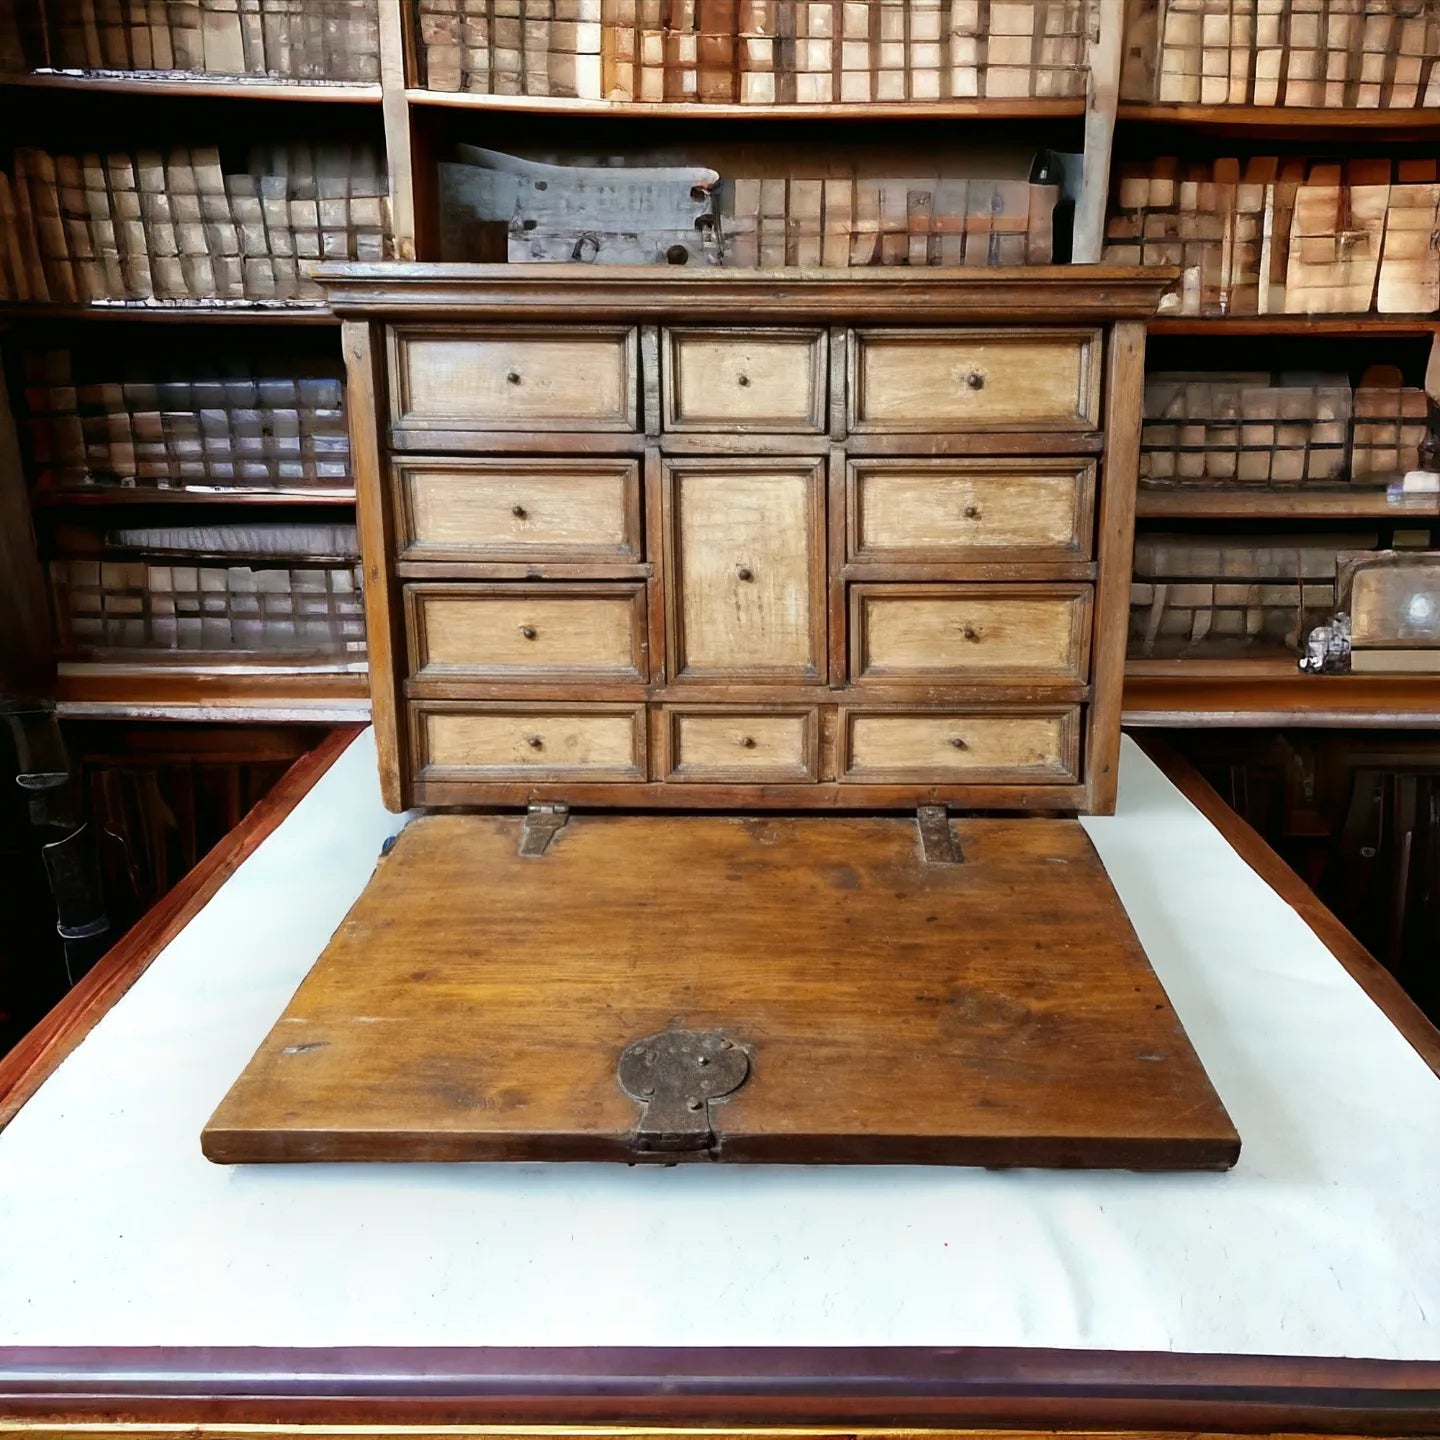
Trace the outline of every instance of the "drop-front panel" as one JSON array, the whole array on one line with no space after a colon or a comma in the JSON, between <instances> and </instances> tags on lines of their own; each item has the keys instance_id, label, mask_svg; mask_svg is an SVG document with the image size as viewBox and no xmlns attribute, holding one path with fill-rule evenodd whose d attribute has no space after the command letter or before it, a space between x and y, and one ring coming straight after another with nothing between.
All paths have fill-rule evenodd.
<instances>
[{"instance_id":1,"label":"drop-front panel","mask_svg":"<svg viewBox=\"0 0 1440 1440\"><path fill-rule=\"evenodd\" d=\"M1143 326L1169 276L1078 267L937 275L698 275L585 267L387 266L322 270L346 327L374 692L387 803L397 807L560 802L589 805L868 808L918 805L1104 812L1113 807L1143 356Z\"/></svg>"}]
</instances>

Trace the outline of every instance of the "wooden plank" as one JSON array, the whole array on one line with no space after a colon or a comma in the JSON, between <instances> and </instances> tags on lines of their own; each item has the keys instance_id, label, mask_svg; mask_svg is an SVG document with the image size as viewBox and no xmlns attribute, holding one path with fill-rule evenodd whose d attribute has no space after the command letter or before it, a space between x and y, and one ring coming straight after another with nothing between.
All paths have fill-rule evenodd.
<instances>
[{"instance_id":1,"label":"wooden plank","mask_svg":"<svg viewBox=\"0 0 1440 1440\"><path fill-rule=\"evenodd\" d=\"M391 213L396 259L415 260L417 256L417 214L412 121L406 87L406 49L405 20L401 0L379 0L380 83Z\"/></svg>"},{"instance_id":2,"label":"wooden plank","mask_svg":"<svg viewBox=\"0 0 1440 1440\"><path fill-rule=\"evenodd\" d=\"M174 939L258 845L282 822L358 734L360 726L341 726L331 731L311 752L295 762L270 793L251 810L244 820L138 923L120 939L47 1016L0 1061L0 1128L7 1124L147 968L164 947Z\"/></svg>"},{"instance_id":3,"label":"wooden plank","mask_svg":"<svg viewBox=\"0 0 1440 1440\"><path fill-rule=\"evenodd\" d=\"M1124 0L1099 0L1097 37L1089 47L1082 186L1075 208L1072 257L1076 263L1095 263L1101 259L1105 233L1106 206L1110 190L1111 157L1124 47Z\"/></svg>"},{"instance_id":4,"label":"wooden plank","mask_svg":"<svg viewBox=\"0 0 1440 1440\"><path fill-rule=\"evenodd\" d=\"M1089 840L1075 821L955 821L963 865L927 863L912 819L573 817L541 858L518 855L523 818L426 816L408 825L246 1072L205 1129L203 1147L213 1161L564 1159L645 1160L632 1138L639 1108L616 1081L616 1058L628 1044L673 1025L718 1032L753 1055L753 1076L724 1102L708 1107L714 1146L653 1157L801 1163L1057 1164L1133 1168L1227 1168L1240 1144L1144 956ZM447 916L418 963L412 955L415 926L439 912ZM1058 916L1077 943L1057 949L1047 942ZM956 977L951 945L965 935L965 975ZM384 1037L357 1017L385 1016ZM544 945L535 944L535 915L545 914ZM917 906L937 921L917 927Z\"/></svg>"}]
</instances>

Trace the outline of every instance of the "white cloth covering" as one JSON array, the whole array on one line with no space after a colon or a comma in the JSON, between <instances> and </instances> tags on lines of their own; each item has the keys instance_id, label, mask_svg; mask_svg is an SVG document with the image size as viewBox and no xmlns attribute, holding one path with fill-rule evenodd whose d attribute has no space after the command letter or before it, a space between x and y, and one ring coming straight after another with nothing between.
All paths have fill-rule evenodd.
<instances>
[{"instance_id":1,"label":"white cloth covering","mask_svg":"<svg viewBox=\"0 0 1440 1440\"><path fill-rule=\"evenodd\" d=\"M380 843L402 823L381 808L367 732L229 881L0 1136L0 1345L1004 1345L1440 1359L1440 1083L1311 933L1128 740L1117 816L1086 823L1155 966L1244 1140L1240 1166L1230 1174L1151 1175L916 1169L481 1165L216 1168L201 1157L197 1135L367 880ZM707 1279L702 1304L693 1285L698 1263Z\"/></svg>"}]
</instances>

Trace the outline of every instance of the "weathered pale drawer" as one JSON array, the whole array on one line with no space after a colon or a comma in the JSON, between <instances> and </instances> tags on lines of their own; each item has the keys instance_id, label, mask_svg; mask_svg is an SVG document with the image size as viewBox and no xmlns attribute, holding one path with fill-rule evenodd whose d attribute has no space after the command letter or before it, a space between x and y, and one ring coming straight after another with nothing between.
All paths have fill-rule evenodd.
<instances>
[{"instance_id":1,"label":"weathered pale drawer","mask_svg":"<svg viewBox=\"0 0 1440 1440\"><path fill-rule=\"evenodd\" d=\"M900 585L856 584L850 588L850 641L852 678L859 681L1015 679L1083 683L1088 669L1092 589L1083 585Z\"/></svg>"},{"instance_id":2,"label":"weathered pale drawer","mask_svg":"<svg viewBox=\"0 0 1440 1440\"><path fill-rule=\"evenodd\" d=\"M647 677L644 587L638 584L470 584L460 582L407 585L404 590L411 675L418 680L607 680L643 682Z\"/></svg>"},{"instance_id":3,"label":"weathered pale drawer","mask_svg":"<svg viewBox=\"0 0 1440 1440\"><path fill-rule=\"evenodd\" d=\"M817 779L818 747L818 711L814 708L774 709L761 712L709 707L668 707L664 712L665 756L664 779L671 781L805 782Z\"/></svg>"},{"instance_id":4,"label":"weathered pale drawer","mask_svg":"<svg viewBox=\"0 0 1440 1440\"><path fill-rule=\"evenodd\" d=\"M1042 460L862 459L848 465L848 558L857 562L931 564L961 561L1014 561L1085 560L1092 554L1096 463L1072 459Z\"/></svg>"},{"instance_id":5,"label":"weathered pale drawer","mask_svg":"<svg viewBox=\"0 0 1440 1440\"><path fill-rule=\"evenodd\" d=\"M644 706L601 705L419 702L410 705L411 737L417 779L428 780L581 779L591 781L643 781L646 771Z\"/></svg>"},{"instance_id":6,"label":"weathered pale drawer","mask_svg":"<svg viewBox=\"0 0 1440 1440\"><path fill-rule=\"evenodd\" d=\"M664 334L664 361L662 380L664 427L674 431L721 430L791 433L820 433L825 429L827 336L824 330L667 329Z\"/></svg>"},{"instance_id":7,"label":"weathered pale drawer","mask_svg":"<svg viewBox=\"0 0 1440 1440\"><path fill-rule=\"evenodd\" d=\"M389 335L392 421L398 431L532 431L541 430L628 431L637 428L638 336L633 327L591 326L535 328L392 328Z\"/></svg>"},{"instance_id":8,"label":"weathered pale drawer","mask_svg":"<svg viewBox=\"0 0 1440 1440\"><path fill-rule=\"evenodd\" d=\"M1102 332L1092 329L881 330L856 331L850 361L850 429L861 432L1020 431L1092 431L1099 427L1102 350Z\"/></svg>"},{"instance_id":9,"label":"weathered pale drawer","mask_svg":"<svg viewBox=\"0 0 1440 1440\"><path fill-rule=\"evenodd\" d=\"M398 554L401 559L427 561L481 561L526 563L639 562L642 556L638 461L626 459L458 459L397 460L394 470Z\"/></svg>"},{"instance_id":10,"label":"weathered pale drawer","mask_svg":"<svg viewBox=\"0 0 1440 1440\"><path fill-rule=\"evenodd\" d=\"M878 711L846 709L841 712L839 730L839 767L841 780L855 782L928 781L938 783L1070 783L1079 779L1080 708L1072 706L928 711L919 709Z\"/></svg>"}]
</instances>

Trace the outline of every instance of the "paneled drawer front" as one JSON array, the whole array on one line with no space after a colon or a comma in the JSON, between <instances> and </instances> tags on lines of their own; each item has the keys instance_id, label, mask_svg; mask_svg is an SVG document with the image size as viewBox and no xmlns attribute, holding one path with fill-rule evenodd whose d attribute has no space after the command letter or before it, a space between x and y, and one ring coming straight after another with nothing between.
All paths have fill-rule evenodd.
<instances>
[{"instance_id":1,"label":"paneled drawer front","mask_svg":"<svg viewBox=\"0 0 1440 1440\"><path fill-rule=\"evenodd\" d=\"M705 707L670 707L663 713L667 746L665 779L672 781L733 781L762 783L774 781L813 781L817 778L818 712L813 708L751 712Z\"/></svg>"},{"instance_id":2,"label":"paneled drawer front","mask_svg":"<svg viewBox=\"0 0 1440 1440\"><path fill-rule=\"evenodd\" d=\"M852 431L1040 430L1087 431L1098 428L1102 350L1099 330L913 330L858 330L852 349L849 406Z\"/></svg>"},{"instance_id":3,"label":"paneled drawer front","mask_svg":"<svg viewBox=\"0 0 1440 1440\"><path fill-rule=\"evenodd\" d=\"M1066 783L1078 780L1080 724L1079 706L1042 708L1030 707L1001 710L903 711L842 710L840 718L840 777L843 781L962 783Z\"/></svg>"},{"instance_id":4,"label":"paneled drawer front","mask_svg":"<svg viewBox=\"0 0 1440 1440\"><path fill-rule=\"evenodd\" d=\"M642 681L647 679L644 587L632 584L576 584L494 585L454 583L405 586L411 673L417 679L553 680L562 679Z\"/></svg>"},{"instance_id":5,"label":"paneled drawer front","mask_svg":"<svg viewBox=\"0 0 1440 1440\"><path fill-rule=\"evenodd\" d=\"M853 585L850 594L852 678L857 680L954 679L1035 679L1059 682L1084 682L1088 667L1091 590L1082 585L975 585Z\"/></svg>"},{"instance_id":6,"label":"paneled drawer front","mask_svg":"<svg viewBox=\"0 0 1440 1440\"><path fill-rule=\"evenodd\" d=\"M720 460L667 462L664 477L665 540L670 592L667 625L671 678L816 679L824 672L825 570L823 468L818 461Z\"/></svg>"},{"instance_id":7,"label":"paneled drawer front","mask_svg":"<svg viewBox=\"0 0 1440 1440\"><path fill-rule=\"evenodd\" d=\"M664 424L666 429L820 433L825 429L827 335L821 330L712 330L670 329L665 332L663 387Z\"/></svg>"},{"instance_id":8,"label":"paneled drawer front","mask_svg":"<svg viewBox=\"0 0 1440 1440\"><path fill-rule=\"evenodd\" d=\"M399 556L407 560L577 563L610 560L632 564L642 558L638 463L627 459L557 460L507 459L404 460L394 466Z\"/></svg>"},{"instance_id":9,"label":"paneled drawer front","mask_svg":"<svg viewBox=\"0 0 1440 1440\"><path fill-rule=\"evenodd\" d=\"M417 777L428 780L582 779L596 781L642 780L646 777L644 708L640 706L605 706L417 703L410 706L411 732Z\"/></svg>"},{"instance_id":10,"label":"paneled drawer front","mask_svg":"<svg viewBox=\"0 0 1440 1440\"><path fill-rule=\"evenodd\" d=\"M1021 561L1086 559L1091 555L1096 464L1077 460L934 460L869 459L852 461L848 468L848 558L854 561L915 564L1007 559Z\"/></svg>"},{"instance_id":11,"label":"paneled drawer front","mask_svg":"<svg viewBox=\"0 0 1440 1440\"><path fill-rule=\"evenodd\" d=\"M637 422L637 331L628 327L429 329L397 327L390 331L392 423L407 430L431 428L444 431L634 430Z\"/></svg>"}]
</instances>

